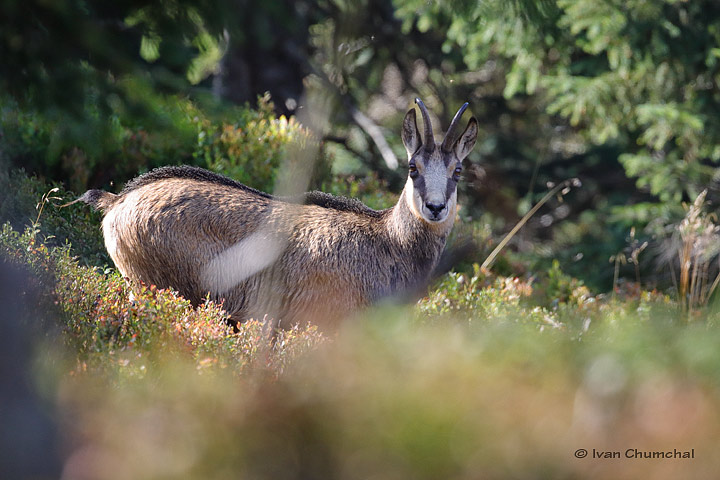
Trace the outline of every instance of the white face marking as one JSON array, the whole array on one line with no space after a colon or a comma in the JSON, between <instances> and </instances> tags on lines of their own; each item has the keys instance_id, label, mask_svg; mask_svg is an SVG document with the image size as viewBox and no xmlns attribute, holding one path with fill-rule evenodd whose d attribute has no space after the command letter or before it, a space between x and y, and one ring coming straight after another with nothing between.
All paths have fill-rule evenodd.
<instances>
[{"instance_id":1,"label":"white face marking","mask_svg":"<svg viewBox=\"0 0 720 480\"><path fill-rule=\"evenodd\" d=\"M412 179L408 177L404 191L405 192L406 200L405 198L407 204L410 208L413 213L418 217L423 218L423 216L420 212L420 208L421 202L420 195L415 191L413 181Z\"/></svg>"},{"instance_id":2,"label":"white face marking","mask_svg":"<svg viewBox=\"0 0 720 480\"><path fill-rule=\"evenodd\" d=\"M282 242L270 233L262 230L253 233L226 249L206 264L201 277L205 288L214 293L221 294L226 293L248 278L273 264L280 255L284 246Z\"/></svg>"},{"instance_id":3,"label":"white face marking","mask_svg":"<svg viewBox=\"0 0 720 480\"><path fill-rule=\"evenodd\" d=\"M416 189L411 176L407 181L406 188L407 202L414 214L430 224L441 224L454 215L456 200L456 191L452 191L449 198L445 198L448 192L448 182L454 169L454 165L451 161L452 167L446 165L440 157L433 153L433 157L426 160L416 157L416 163L422 182L422 186ZM428 205L436 207L433 210ZM442 207L438 211L437 207Z\"/></svg>"}]
</instances>

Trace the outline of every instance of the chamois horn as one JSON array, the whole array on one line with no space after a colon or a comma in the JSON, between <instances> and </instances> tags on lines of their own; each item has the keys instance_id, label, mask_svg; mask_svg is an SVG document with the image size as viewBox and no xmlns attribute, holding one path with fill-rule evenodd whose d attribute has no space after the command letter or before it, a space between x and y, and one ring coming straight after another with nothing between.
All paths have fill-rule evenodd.
<instances>
[{"instance_id":1,"label":"chamois horn","mask_svg":"<svg viewBox=\"0 0 720 480\"><path fill-rule=\"evenodd\" d=\"M423 102L418 98L416 98L415 101L420 108L422 114L424 126L424 146L426 151L431 152L435 149L435 144L432 126L429 114Z\"/></svg>"},{"instance_id":2,"label":"chamois horn","mask_svg":"<svg viewBox=\"0 0 720 480\"><path fill-rule=\"evenodd\" d=\"M454 145L457 140L458 134L458 125L462 116L462 115L469 104L467 102L463 104L455 115L448 129L441 146L441 150L446 153L451 151Z\"/></svg>"}]
</instances>

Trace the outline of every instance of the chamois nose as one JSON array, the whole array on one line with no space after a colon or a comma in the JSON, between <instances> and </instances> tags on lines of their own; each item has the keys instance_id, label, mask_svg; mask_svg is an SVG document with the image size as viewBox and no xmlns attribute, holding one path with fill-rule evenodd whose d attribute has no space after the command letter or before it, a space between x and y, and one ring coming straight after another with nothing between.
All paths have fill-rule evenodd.
<instances>
[{"instance_id":1,"label":"chamois nose","mask_svg":"<svg viewBox=\"0 0 720 480\"><path fill-rule=\"evenodd\" d=\"M427 202L425 205L428 210L432 213L434 217L438 217L441 211L445 208L446 204L438 204Z\"/></svg>"}]
</instances>

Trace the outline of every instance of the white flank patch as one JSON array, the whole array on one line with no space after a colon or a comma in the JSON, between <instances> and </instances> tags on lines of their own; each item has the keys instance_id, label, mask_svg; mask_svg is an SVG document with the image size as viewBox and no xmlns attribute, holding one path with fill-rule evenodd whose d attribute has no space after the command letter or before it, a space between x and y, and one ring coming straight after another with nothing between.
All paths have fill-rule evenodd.
<instances>
[{"instance_id":1,"label":"white flank patch","mask_svg":"<svg viewBox=\"0 0 720 480\"><path fill-rule=\"evenodd\" d=\"M240 283L255 274L273 264L282 252L283 243L266 232L259 231L251 234L219 254L205 265L202 278L206 288L215 293L222 294L231 290Z\"/></svg>"}]
</instances>

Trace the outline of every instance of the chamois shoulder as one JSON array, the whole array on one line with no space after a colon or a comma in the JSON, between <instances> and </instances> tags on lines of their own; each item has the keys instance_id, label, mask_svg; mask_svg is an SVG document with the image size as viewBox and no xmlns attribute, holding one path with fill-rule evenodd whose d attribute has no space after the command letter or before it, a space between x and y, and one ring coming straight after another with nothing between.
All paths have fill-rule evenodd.
<instances>
[{"instance_id":1,"label":"chamois shoulder","mask_svg":"<svg viewBox=\"0 0 720 480\"><path fill-rule=\"evenodd\" d=\"M358 200L341 196L337 196L318 191L313 191L305 194L304 201L304 205L313 205L329 209L351 212L360 215L372 217L382 217L383 211L374 210L368 207Z\"/></svg>"},{"instance_id":2,"label":"chamois shoulder","mask_svg":"<svg viewBox=\"0 0 720 480\"><path fill-rule=\"evenodd\" d=\"M203 182L235 188L267 198L272 199L272 195L266 193L247 186L226 176L197 167L189 166L168 166L157 168L134 179L128 182L121 193L126 193L149 184L168 179L185 179Z\"/></svg>"}]
</instances>

